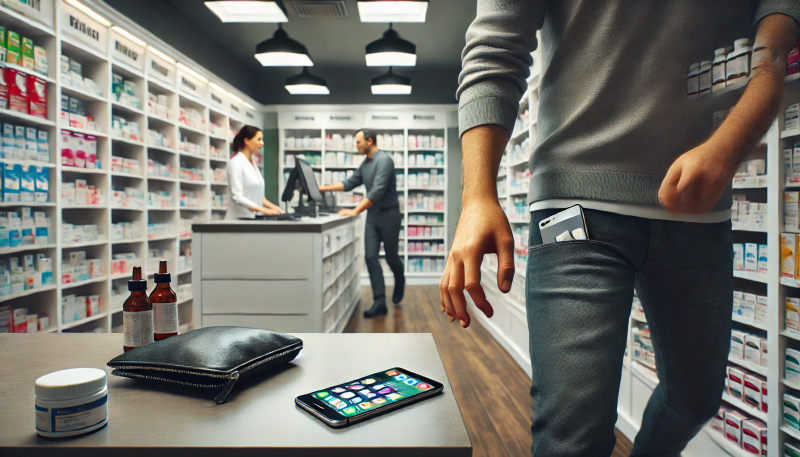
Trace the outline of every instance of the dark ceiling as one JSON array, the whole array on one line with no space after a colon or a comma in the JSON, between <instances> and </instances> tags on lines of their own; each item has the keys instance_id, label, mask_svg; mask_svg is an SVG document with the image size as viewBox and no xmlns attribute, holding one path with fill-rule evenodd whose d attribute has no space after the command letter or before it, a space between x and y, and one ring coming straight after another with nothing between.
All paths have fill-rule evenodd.
<instances>
[{"instance_id":1,"label":"dark ceiling","mask_svg":"<svg viewBox=\"0 0 800 457\"><path fill-rule=\"evenodd\" d=\"M365 45L381 37L389 24L360 23L356 0L345 0L349 18L300 18L294 13L291 0L284 0L289 21L284 27L290 37L299 41L307 47L315 64L311 72L326 79L331 94L326 96L291 96L283 87L287 77L300 72L299 68L261 67L253 55L256 44L272 36L277 24L223 24L204 4L203 0L103 0L108 4L197 62L260 102L266 104L281 104L422 103L454 103L460 64L460 54L465 42L465 31L475 16L476 0L430 0L426 22L419 24L407 23L394 25L400 36L417 44L417 65L413 67L396 67L395 72L412 78L412 94L407 96L373 96L370 92L371 79L387 71L385 67L367 67L365 63Z\"/></svg>"}]
</instances>

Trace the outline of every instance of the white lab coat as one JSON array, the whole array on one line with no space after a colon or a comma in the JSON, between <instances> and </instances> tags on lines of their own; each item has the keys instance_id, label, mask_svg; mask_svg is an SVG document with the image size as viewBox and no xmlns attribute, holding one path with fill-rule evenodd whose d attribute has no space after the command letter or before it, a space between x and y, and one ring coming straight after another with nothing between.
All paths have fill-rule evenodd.
<instances>
[{"instance_id":1,"label":"white lab coat","mask_svg":"<svg viewBox=\"0 0 800 457\"><path fill-rule=\"evenodd\" d=\"M230 159L227 169L228 177L228 209L225 218L227 220L236 220L241 217L250 218L254 217L255 213L249 209L253 206L262 206L265 189L265 185L263 177L260 171L249 161L245 155L240 152Z\"/></svg>"}]
</instances>

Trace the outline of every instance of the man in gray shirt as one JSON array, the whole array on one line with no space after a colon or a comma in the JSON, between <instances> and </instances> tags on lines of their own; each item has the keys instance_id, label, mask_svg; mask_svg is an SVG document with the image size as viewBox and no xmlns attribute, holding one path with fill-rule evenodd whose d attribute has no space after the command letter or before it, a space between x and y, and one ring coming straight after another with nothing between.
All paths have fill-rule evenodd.
<instances>
[{"instance_id":1,"label":"man in gray shirt","mask_svg":"<svg viewBox=\"0 0 800 457\"><path fill-rule=\"evenodd\" d=\"M526 284L533 399L532 452L536 457L607 456L614 450L619 386L634 287L642 301L653 347L636 348L654 357L659 381L644 412L632 456L677 456L720 407L731 335L732 288L731 182L738 165L766 133L779 111L798 99L782 102L786 57L800 36L800 4L799 0L602 1L518 0L478 0L477 16L467 32L458 92L463 158L462 210L450 255L440 285L441 309L465 328L470 322L464 289L479 311L491 318L493 310L481 286L480 265L486 253L498 254L497 285L506 293L515 279L513 236L497 197L495 177L518 112L540 30L543 50L539 89L537 137L529 163L531 219ZM687 98L686 69L741 38L755 39L747 88L718 129L712 130L712 113L717 110L709 97ZM537 223L573 205L583 206L588 239L544 244Z\"/></svg>"},{"instance_id":2,"label":"man in gray shirt","mask_svg":"<svg viewBox=\"0 0 800 457\"><path fill-rule=\"evenodd\" d=\"M345 182L320 187L320 191L350 191L363 184L367 191L366 197L353 209L343 209L338 214L344 216L355 216L366 210L368 211L365 229L365 259L373 291L373 306L364 313L364 317L371 318L387 313L383 273L379 260L380 246L383 242L386 260L393 273L395 281L392 303L399 304L403 297L405 280L404 275L404 266L398 254L399 235L403 216L399 210L394 163L390 155L378 149L375 132L370 130L360 130L356 135L356 146L359 152L368 157Z\"/></svg>"}]
</instances>

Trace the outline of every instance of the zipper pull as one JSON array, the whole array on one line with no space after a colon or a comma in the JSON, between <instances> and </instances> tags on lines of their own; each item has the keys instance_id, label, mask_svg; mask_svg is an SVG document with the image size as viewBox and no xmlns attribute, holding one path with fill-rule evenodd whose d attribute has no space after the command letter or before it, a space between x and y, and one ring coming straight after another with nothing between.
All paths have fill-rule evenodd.
<instances>
[{"instance_id":1,"label":"zipper pull","mask_svg":"<svg viewBox=\"0 0 800 457\"><path fill-rule=\"evenodd\" d=\"M215 401L218 405L224 403L227 397L231 391L235 384L239 378L239 371L234 371L231 375L230 379L224 387L222 391L219 393L215 399Z\"/></svg>"}]
</instances>

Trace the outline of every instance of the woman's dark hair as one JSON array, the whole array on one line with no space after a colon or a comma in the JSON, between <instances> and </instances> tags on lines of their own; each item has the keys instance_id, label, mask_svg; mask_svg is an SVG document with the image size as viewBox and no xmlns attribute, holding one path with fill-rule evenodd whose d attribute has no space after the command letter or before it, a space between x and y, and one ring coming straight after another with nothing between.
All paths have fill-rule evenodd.
<instances>
[{"instance_id":1,"label":"woman's dark hair","mask_svg":"<svg viewBox=\"0 0 800 457\"><path fill-rule=\"evenodd\" d=\"M237 153L243 149L245 145L245 139L251 140L262 130L258 128L250 125L245 125L234 138L232 146L233 151Z\"/></svg>"}]
</instances>

